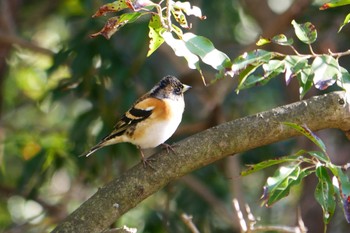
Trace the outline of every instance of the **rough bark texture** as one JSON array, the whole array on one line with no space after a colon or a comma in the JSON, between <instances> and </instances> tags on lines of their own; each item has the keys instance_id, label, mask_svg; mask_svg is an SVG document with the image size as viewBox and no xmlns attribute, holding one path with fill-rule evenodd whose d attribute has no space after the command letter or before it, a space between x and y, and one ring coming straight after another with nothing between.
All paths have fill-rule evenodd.
<instances>
[{"instance_id":1,"label":"rough bark texture","mask_svg":"<svg viewBox=\"0 0 350 233\"><path fill-rule=\"evenodd\" d=\"M192 136L178 143L176 149L177 155L170 154L166 155L165 151L155 154L153 165L155 169L145 168L140 163L129 170L123 175L108 183L105 187L101 188L88 200L56 227L52 232L100 232L108 227L126 212L170 182L191 172L196 169L203 167L227 156L286 139L297 135L296 131L281 124L281 122L291 122L307 125L311 130L316 131L327 128L336 128L346 131L350 131L350 124L349 103L344 92L335 92L320 96L316 96L307 100L280 107L264 112L225 123L214 127Z\"/></svg>"}]
</instances>

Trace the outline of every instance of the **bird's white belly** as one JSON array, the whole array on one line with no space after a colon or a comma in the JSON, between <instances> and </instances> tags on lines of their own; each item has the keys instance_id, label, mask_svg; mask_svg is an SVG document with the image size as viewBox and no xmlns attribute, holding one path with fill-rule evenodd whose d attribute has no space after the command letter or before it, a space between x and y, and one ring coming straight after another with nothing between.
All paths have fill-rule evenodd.
<instances>
[{"instance_id":1,"label":"bird's white belly","mask_svg":"<svg viewBox=\"0 0 350 233\"><path fill-rule=\"evenodd\" d=\"M148 136L135 139L133 143L144 149L157 147L159 145L163 143L172 136L178 127L181 121L184 108L184 101L178 101L174 102L175 101L167 100L172 102L171 104L178 106L170 108L174 110L172 113L172 117L168 119L154 123L148 127L145 131L144 135L148 135Z\"/></svg>"}]
</instances>

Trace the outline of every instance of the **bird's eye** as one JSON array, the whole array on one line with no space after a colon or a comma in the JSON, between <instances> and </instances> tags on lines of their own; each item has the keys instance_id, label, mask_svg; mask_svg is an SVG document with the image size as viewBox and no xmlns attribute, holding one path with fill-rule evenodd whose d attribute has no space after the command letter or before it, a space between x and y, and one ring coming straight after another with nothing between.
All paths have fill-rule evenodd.
<instances>
[{"instance_id":1,"label":"bird's eye","mask_svg":"<svg viewBox=\"0 0 350 233\"><path fill-rule=\"evenodd\" d=\"M175 87L174 91L176 95L177 93L179 96L182 92L181 88L179 87Z\"/></svg>"}]
</instances>

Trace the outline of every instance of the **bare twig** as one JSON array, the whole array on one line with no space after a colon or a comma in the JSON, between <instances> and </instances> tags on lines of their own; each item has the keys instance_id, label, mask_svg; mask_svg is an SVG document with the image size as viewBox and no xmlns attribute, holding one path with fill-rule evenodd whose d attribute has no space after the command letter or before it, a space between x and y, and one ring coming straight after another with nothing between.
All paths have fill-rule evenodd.
<instances>
[{"instance_id":1,"label":"bare twig","mask_svg":"<svg viewBox=\"0 0 350 233\"><path fill-rule=\"evenodd\" d=\"M20 46L21 47L29 49L35 52L37 52L45 55L52 56L54 55L54 52L50 50L39 46L31 42L25 40L21 38L14 35L2 33L0 31L0 44L6 44L13 45L15 44Z\"/></svg>"},{"instance_id":2,"label":"bare twig","mask_svg":"<svg viewBox=\"0 0 350 233\"><path fill-rule=\"evenodd\" d=\"M233 215L228 210L225 206L223 202L213 194L211 190L208 189L205 185L201 183L201 181L190 175L187 175L180 180L184 182L184 183L204 199L220 217L220 218L228 224L232 225L232 221Z\"/></svg>"},{"instance_id":3,"label":"bare twig","mask_svg":"<svg viewBox=\"0 0 350 233\"><path fill-rule=\"evenodd\" d=\"M182 221L183 221L188 228L189 228L192 233L200 233L196 226L195 225L192 221L192 216L188 215L185 213L184 212L181 216Z\"/></svg>"}]
</instances>

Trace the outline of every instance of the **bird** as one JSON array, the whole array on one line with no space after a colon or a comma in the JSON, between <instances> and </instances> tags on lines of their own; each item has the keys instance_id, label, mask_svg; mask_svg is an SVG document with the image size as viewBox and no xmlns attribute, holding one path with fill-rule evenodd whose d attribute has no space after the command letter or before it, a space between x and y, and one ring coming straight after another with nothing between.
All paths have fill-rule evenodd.
<instances>
[{"instance_id":1,"label":"bird","mask_svg":"<svg viewBox=\"0 0 350 233\"><path fill-rule=\"evenodd\" d=\"M168 75L163 78L148 92L139 98L120 119L115 125L111 133L106 136L98 143L85 153L81 155L87 157L103 147L119 143L126 142L133 144L139 149L142 161L144 166L149 165L148 162L143 153L142 149L154 148L162 144L168 148L173 149L164 142L171 137L178 127L181 121L185 106L184 97L184 93L191 88L191 86L183 84L174 76Z\"/></svg>"}]
</instances>

